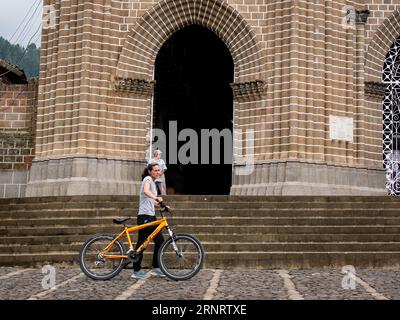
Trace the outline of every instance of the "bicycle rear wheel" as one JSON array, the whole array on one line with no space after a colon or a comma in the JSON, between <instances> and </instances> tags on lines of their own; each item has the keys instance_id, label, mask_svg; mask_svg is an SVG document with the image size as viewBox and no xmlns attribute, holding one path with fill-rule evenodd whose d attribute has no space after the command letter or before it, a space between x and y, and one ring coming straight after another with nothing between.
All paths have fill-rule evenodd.
<instances>
[{"instance_id":1,"label":"bicycle rear wheel","mask_svg":"<svg viewBox=\"0 0 400 320\"><path fill-rule=\"evenodd\" d=\"M203 264L204 258L204 250L200 241L193 236L188 234L176 234L173 243L172 238L167 239L161 246L158 255L159 266L166 276L176 281L186 280L191 278L199 272ZM174 241L177 248L177 252L174 247Z\"/></svg>"},{"instance_id":2,"label":"bicycle rear wheel","mask_svg":"<svg viewBox=\"0 0 400 320\"><path fill-rule=\"evenodd\" d=\"M111 242L115 236L111 234L99 234L90 238L82 245L79 256L80 268L87 276L95 280L108 280L120 273L124 266L125 259L111 259L100 257L102 252ZM108 252L108 254L121 256L124 255L124 246L121 240L119 238L113 245Z\"/></svg>"}]
</instances>

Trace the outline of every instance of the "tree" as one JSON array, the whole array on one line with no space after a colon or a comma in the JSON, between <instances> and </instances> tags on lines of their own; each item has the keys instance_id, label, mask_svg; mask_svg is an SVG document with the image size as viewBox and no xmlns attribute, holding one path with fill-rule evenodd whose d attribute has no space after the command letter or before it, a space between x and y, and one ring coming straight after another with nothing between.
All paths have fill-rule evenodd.
<instances>
[{"instance_id":1,"label":"tree","mask_svg":"<svg viewBox=\"0 0 400 320\"><path fill-rule=\"evenodd\" d=\"M33 43L29 44L26 48L19 45L13 45L8 41L0 36L0 58L7 61L12 64L16 65L20 68L24 70L26 75L28 79L35 78L39 76L40 64L40 49Z\"/></svg>"}]
</instances>

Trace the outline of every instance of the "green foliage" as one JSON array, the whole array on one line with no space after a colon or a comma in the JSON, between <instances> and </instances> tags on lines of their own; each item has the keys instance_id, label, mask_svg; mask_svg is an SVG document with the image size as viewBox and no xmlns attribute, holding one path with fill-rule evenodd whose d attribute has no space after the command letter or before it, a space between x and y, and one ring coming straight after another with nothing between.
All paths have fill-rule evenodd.
<instances>
[{"instance_id":1,"label":"green foliage","mask_svg":"<svg viewBox=\"0 0 400 320\"><path fill-rule=\"evenodd\" d=\"M7 61L12 64L16 65L20 68L24 70L26 75L28 79L39 77L40 61L40 49L34 43L30 44L27 48L21 47L18 43L17 45L13 45L8 41L0 36L0 58Z\"/></svg>"}]
</instances>

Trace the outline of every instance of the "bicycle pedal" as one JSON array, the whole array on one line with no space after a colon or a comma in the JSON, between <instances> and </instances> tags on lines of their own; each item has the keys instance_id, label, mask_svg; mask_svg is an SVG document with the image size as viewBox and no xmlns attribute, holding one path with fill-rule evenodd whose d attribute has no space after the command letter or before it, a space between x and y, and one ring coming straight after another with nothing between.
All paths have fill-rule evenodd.
<instances>
[{"instance_id":1,"label":"bicycle pedal","mask_svg":"<svg viewBox=\"0 0 400 320\"><path fill-rule=\"evenodd\" d=\"M128 256L129 262L133 262L134 263L138 262L140 258L140 254L136 253L138 252L132 251L130 252L129 252Z\"/></svg>"}]
</instances>

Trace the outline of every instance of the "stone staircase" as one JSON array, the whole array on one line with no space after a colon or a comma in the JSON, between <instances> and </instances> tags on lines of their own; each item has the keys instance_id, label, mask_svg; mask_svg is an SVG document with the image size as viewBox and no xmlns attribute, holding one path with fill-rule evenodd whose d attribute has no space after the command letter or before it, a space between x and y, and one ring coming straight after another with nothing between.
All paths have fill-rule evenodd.
<instances>
[{"instance_id":1,"label":"stone staircase","mask_svg":"<svg viewBox=\"0 0 400 320\"><path fill-rule=\"evenodd\" d=\"M392 197L367 197L345 196L337 197L305 196L276 197L222 196L169 196L164 199L175 211L169 218L169 222L174 231L191 233L201 240L206 252L205 267L214 268L299 268L352 265L356 267L392 267L400 265L400 199ZM119 216L137 216L138 196L77 196L72 197L5 199L0 200L0 265L42 265L48 263L76 263L80 246L88 236L98 233L117 233L121 228L112 224L112 218ZM150 247L143 263L149 263Z\"/></svg>"}]
</instances>

